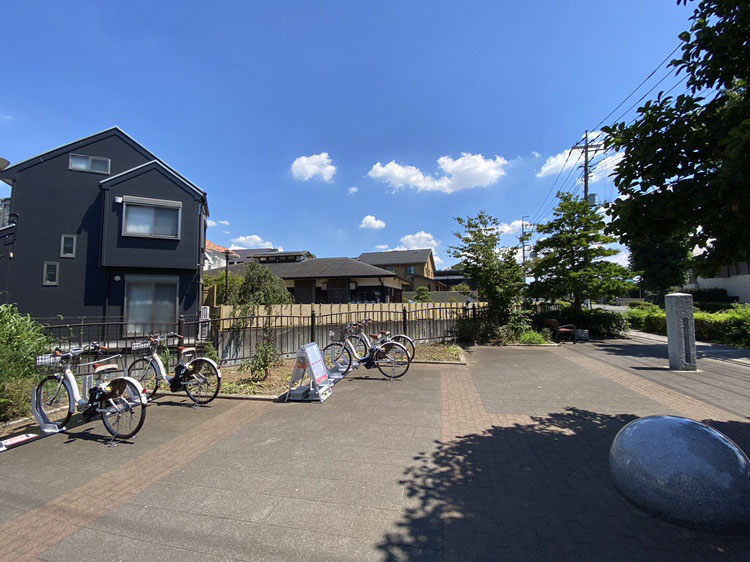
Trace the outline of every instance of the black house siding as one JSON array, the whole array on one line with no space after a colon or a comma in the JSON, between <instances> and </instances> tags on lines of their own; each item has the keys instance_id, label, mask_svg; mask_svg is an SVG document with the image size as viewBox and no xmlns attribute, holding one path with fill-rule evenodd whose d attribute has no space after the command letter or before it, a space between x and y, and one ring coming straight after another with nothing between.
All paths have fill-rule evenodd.
<instances>
[{"instance_id":1,"label":"black house siding","mask_svg":"<svg viewBox=\"0 0 750 562\"><path fill-rule=\"evenodd\" d=\"M120 317L124 315L124 280L127 275L167 275L179 277L179 314L194 315L198 312L201 275L201 252L202 194L194 190L190 193L181 182L170 181L169 175L153 171L142 174L124 174L121 182L114 180L107 190L100 188L101 181L154 160L154 156L116 128L78 142L74 146L50 152L2 172L3 177L12 181L11 211L19 214L15 235L0 244L0 302L16 302L21 312L37 317L63 316ZM138 238L130 241L119 235L121 212L113 202L115 194L182 201L181 236L179 242ZM110 158L110 174L68 170L70 153ZM59 286L43 286L43 262L59 262ZM60 258L61 234L76 235L76 254L74 258Z\"/></svg>"}]
</instances>

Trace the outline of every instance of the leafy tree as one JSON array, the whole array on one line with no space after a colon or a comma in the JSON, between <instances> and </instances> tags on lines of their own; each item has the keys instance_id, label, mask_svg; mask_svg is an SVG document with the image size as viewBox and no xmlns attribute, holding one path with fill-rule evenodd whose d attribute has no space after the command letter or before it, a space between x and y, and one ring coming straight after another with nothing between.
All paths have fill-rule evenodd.
<instances>
[{"instance_id":1,"label":"leafy tree","mask_svg":"<svg viewBox=\"0 0 750 562\"><path fill-rule=\"evenodd\" d=\"M658 294L659 302L663 303L665 294L673 287L683 285L687 277L686 272L691 263L689 244L685 238L677 237L644 237L630 241L630 268L641 275L641 285L643 289Z\"/></svg>"},{"instance_id":2,"label":"leafy tree","mask_svg":"<svg viewBox=\"0 0 750 562\"><path fill-rule=\"evenodd\" d=\"M464 269L464 264L460 261L451 266L447 268L447 269L455 271L463 271Z\"/></svg>"},{"instance_id":3,"label":"leafy tree","mask_svg":"<svg viewBox=\"0 0 750 562\"><path fill-rule=\"evenodd\" d=\"M466 296L468 296L471 294L471 290L470 286L466 283L464 281L453 286L452 290L456 291Z\"/></svg>"},{"instance_id":4,"label":"leafy tree","mask_svg":"<svg viewBox=\"0 0 750 562\"><path fill-rule=\"evenodd\" d=\"M257 305L291 304L295 301L286 288L282 279L273 274L270 269L255 262L250 262L243 269L239 286L233 286L230 282L229 304L234 305L235 311L245 316Z\"/></svg>"},{"instance_id":5,"label":"leafy tree","mask_svg":"<svg viewBox=\"0 0 750 562\"><path fill-rule=\"evenodd\" d=\"M578 315L585 299L595 299L602 296L619 295L629 290L632 285L628 280L632 274L627 268L602 259L618 254L617 250L606 248L605 245L614 242L616 238L603 234L604 220L582 198L575 198L569 193L558 193L559 203L555 209L553 221L537 226L538 232L544 236L535 244L537 256L531 263L531 271L536 280L529 287L530 295L537 297L557 299L572 295L573 311Z\"/></svg>"},{"instance_id":6,"label":"leafy tree","mask_svg":"<svg viewBox=\"0 0 750 562\"><path fill-rule=\"evenodd\" d=\"M426 286L421 286L416 289L416 293L413 299L417 302L432 302L432 298L431 293Z\"/></svg>"},{"instance_id":7,"label":"leafy tree","mask_svg":"<svg viewBox=\"0 0 750 562\"><path fill-rule=\"evenodd\" d=\"M687 75L687 93L672 97L660 92L656 98L638 109L639 116L632 124L618 123L603 128L608 146L622 151L623 159L615 169L614 183L625 197L615 201L610 211L613 218L610 228L629 247L636 241L656 237L687 237L691 246L699 246L707 250L695 260L698 271L711 275L719 266L750 260L750 231L747 227L747 218L750 214L750 99L748 91L750 76L750 49L746 43L750 34L750 3L733 0L702 0L693 11L690 31L680 34L682 56L670 62L670 66ZM678 4L687 4L687 0L678 0Z\"/></svg>"},{"instance_id":8,"label":"leafy tree","mask_svg":"<svg viewBox=\"0 0 750 562\"><path fill-rule=\"evenodd\" d=\"M475 282L481 300L485 300L488 304L490 320L497 325L506 324L515 308L519 307L524 286L524 275L522 267L516 260L516 248L499 248L499 221L484 211L480 211L477 217L455 218L459 225L465 229L463 233L453 232L460 242L455 246L450 246L449 252L451 256L460 259L464 266L464 274Z\"/></svg>"},{"instance_id":9,"label":"leafy tree","mask_svg":"<svg viewBox=\"0 0 750 562\"><path fill-rule=\"evenodd\" d=\"M216 302L219 304L228 304L230 294L237 291L242 282L243 277L235 272L229 272L226 276L224 270L219 273L209 274L204 277L204 287L209 288L215 286L216 288ZM227 277L229 289L227 293L225 287L225 277Z\"/></svg>"}]
</instances>

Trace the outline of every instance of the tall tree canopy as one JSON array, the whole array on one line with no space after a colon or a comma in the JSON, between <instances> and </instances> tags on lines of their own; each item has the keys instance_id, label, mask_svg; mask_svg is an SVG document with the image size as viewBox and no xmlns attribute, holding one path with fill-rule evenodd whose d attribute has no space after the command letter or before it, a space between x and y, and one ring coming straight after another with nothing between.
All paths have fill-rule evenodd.
<instances>
[{"instance_id":1,"label":"tall tree canopy","mask_svg":"<svg viewBox=\"0 0 750 562\"><path fill-rule=\"evenodd\" d=\"M610 231L619 235L620 241L630 246L632 242L651 237L683 237L707 251L696 257L697 270L710 275L718 266L750 260L750 230L747 225L750 214L750 97L748 93L750 74L750 2L733 0L701 0L693 12L690 31L680 34L682 56L670 62L670 66L687 75L687 92L674 98L662 93L638 109L638 116L632 124L618 123L602 128L607 135L607 146L623 151L623 158L615 170L614 181L622 196L610 208L612 219ZM689 0L678 0L678 4L687 4Z\"/></svg>"},{"instance_id":2,"label":"tall tree canopy","mask_svg":"<svg viewBox=\"0 0 750 562\"><path fill-rule=\"evenodd\" d=\"M529 285L529 294L534 297L557 299L572 296L574 310L579 313L584 300L606 296L623 294L633 286L627 281L631 276L631 270L602 258L618 255L618 250L608 248L604 245L614 242L616 238L603 234L604 220L584 200L567 193L557 193L560 201L554 212L554 220L536 227L542 237L535 245L536 256L531 264L531 272L536 279Z\"/></svg>"},{"instance_id":3,"label":"tall tree canopy","mask_svg":"<svg viewBox=\"0 0 750 562\"><path fill-rule=\"evenodd\" d=\"M464 228L464 232L453 232L460 242L455 246L451 246L449 252L451 256L461 260L464 274L476 284L480 300L486 300L493 321L500 325L507 322L514 307L520 303L524 284L524 276L522 266L515 260L516 248L499 248L500 233L498 219L481 210L476 217L455 218L459 225Z\"/></svg>"},{"instance_id":4,"label":"tall tree canopy","mask_svg":"<svg viewBox=\"0 0 750 562\"><path fill-rule=\"evenodd\" d=\"M657 236L659 237L642 237L630 240L630 265L632 270L641 276L641 287L658 295L661 304L665 295L669 289L683 285L687 276L687 270L691 265L689 244L685 238Z\"/></svg>"}]
</instances>

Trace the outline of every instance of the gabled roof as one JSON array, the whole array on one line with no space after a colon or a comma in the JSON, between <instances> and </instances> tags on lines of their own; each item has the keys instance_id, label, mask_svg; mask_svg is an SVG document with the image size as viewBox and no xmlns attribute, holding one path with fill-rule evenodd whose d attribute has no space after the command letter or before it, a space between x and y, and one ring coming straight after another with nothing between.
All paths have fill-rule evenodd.
<instances>
[{"instance_id":1,"label":"gabled roof","mask_svg":"<svg viewBox=\"0 0 750 562\"><path fill-rule=\"evenodd\" d=\"M175 170L164 161L155 155L117 126L113 126L105 130L61 146L15 164L0 171L0 179L5 180L13 179L20 171L53 158L70 151L78 147L82 147L112 136L117 136L150 161L156 160L199 193L205 198L206 193Z\"/></svg>"},{"instance_id":2,"label":"gabled roof","mask_svg":"<svg viewBox=\"0 0 750 562\"><path fill-rule=\"evenodd\" d=\"M126 181L129 176L136 176L153 169L157 169L165 173L189 192L191 192L196 195L203 201L205 201L205 193L196 186L187 180L181 175L158 159L155 159L107 178L99 182L100 187L107 189L110 182L117 181Z\"/></svg>"},{"instance_id":3,"label":"gabled roof","mask_svg":"<svg viewBox=\"0 0 750 562\"><path fill-rule=\"evenodd\" d=\"M401 265L417 263L427 263L432 253L432 249L404 250L362 253L359 257L359 260L372 265Z\"/></svg>"},{"instance_id":4,"label":"gabled roof","mask_svg":"<svg viewBox=\"0 0 750 562\"><path fill-rule=\"evenodd\" d=\"M206 240L206 251L216 252L223 253L228 250L230 252L230 256L238 256L235 252L224 247L214 243L209 240Z\"/></svg>"},{"instance_id":5,"label":"gabled roof","mask_svg":"<svg viewBox=\"0 0 750 562\"><path fill-rule=\"evenodd\" d=\"M260 265L270 269L272 273L284 279L337 278L368 277L396 277L395 273L349 258L311 258L296 262L266 263ZM238 272L242 271L246 264L237 264L229 267L231 271Z\"/></svg>"}]
</instances>

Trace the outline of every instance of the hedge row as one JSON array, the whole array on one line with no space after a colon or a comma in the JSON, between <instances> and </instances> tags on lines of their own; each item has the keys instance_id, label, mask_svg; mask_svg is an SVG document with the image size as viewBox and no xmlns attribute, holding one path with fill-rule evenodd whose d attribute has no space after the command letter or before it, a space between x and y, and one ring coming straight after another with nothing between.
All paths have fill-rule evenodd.
<instances>
[{"instance_id":1,"label":"hedge row","mask_svg":"<svg viewBox=\"0 0 750 562\"><path fill-rule=\"evenodd\" d=\"M714 313L698 312L694 313L696 339L700 341L720 343L745 347L750 347L750 306L736 306L731 309ZM666 313L662 310L655 306L648 309L643 308L631 309L626 313L628 322L631 328L651 333L666 335Z\"/></svg>"}]
</instances>

